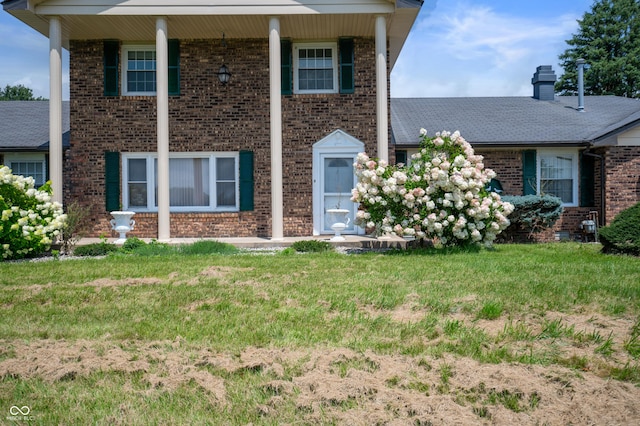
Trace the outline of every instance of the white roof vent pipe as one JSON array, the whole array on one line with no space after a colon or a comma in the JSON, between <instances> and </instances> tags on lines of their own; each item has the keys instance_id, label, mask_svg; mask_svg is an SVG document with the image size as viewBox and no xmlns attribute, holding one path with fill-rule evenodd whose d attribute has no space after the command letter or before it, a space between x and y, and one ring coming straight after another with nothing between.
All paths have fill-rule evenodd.
<instances>
[{"instance_id":1,"label":"white roof vent pipe","mask_svg":"<svg viewBox=\"0 0 640 426\"><path fill-rule=\"evenodd\" d=\"M590 65L586 63L585 59L579 58L576 62L578 70L578 112L584 112L584 70L590 68Z\"/></svg>"}]
</instances>

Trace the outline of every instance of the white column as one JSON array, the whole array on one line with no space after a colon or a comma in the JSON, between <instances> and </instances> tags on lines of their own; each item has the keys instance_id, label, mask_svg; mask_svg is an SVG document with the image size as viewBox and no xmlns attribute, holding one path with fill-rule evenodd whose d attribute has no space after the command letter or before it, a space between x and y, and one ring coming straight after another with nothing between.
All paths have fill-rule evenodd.
<instances>
[{"instance_id":1,"label":"white column","mask_svg":"<svg viewBox=\"0 0 640 426\"><path fill-rule=\"evenodd\" d=\"M386 18L383 16L377 16L375 24L376 65L377 122L377 154L379 158L388 161L388 94L387 89L388 85L387 76L387 49Z\"/></svg>"},{"instance_id":2,"label":"white column","mask_svg":"<svg viewBox=\"0 0 640 426\"><path fill-rule=\"evenodd\" d=\"M269 23L269 58L270 80L270 135L271 157L271 190L272 212L272 240L279 240L283 239L283 200L282 125L281 82L281 68L280 23L278 17L271 17Z\"/></svg>"},{"instance_id":3,"label":"white column","mask_svg":"<svg viewBox=\"0 0 640 426\"><path fill-rule=\"evenodd\" d=\"M168 51L167 20L163 17L156 18L156 74L157 96L157 139L158 173L158 240L162 241L166 241L170 239L170 214L169 177L169 125L168 102Z\"/></svg>"},{"instance_id":4,"label":"white column","mask_svg":"<svg viewBox=\"0 0 640 426\"><path fill-rule=\"evenodd\" d=\"M58 17L49 17L49 32L50 50L49 54L50 76L49 122L49 175L52 182L52 199L57 202L62 203L63 199L63 157L62 134L62 66L61 62L62 38L62 31L60 21Z\"/></svg>"}]
</instances>

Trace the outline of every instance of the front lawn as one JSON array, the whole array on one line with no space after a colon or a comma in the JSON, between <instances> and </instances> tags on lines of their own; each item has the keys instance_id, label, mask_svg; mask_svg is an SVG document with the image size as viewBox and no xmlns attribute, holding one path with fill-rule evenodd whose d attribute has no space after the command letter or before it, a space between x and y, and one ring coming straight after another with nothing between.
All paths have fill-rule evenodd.
<instances>
[{"instance_id":1,"label":"front lawn","mask_svg":"<svg viewBox=\"0 0 640 426\"><path fill-rule=\"evenodd\" d=\"M605 415L610 423L639 423L640 373L640 258L602 255L597 244L500 245L480 252L403 252L348 255L337 253L189 255L175 252L157 256L122 255L63 261L0 263L0 420L58 424L383 424L396 420L404 424L448 424L452 418L458 423L531 424L599 423Z\"/></svg>"}]
</instances>

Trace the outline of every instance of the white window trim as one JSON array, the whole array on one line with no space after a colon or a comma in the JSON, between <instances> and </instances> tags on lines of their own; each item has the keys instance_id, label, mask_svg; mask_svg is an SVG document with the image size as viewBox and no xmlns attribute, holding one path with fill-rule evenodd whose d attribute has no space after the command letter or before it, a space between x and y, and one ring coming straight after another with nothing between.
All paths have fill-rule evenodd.
<instances>
[{"instance_id":1,"label":"white window trim","mask_svg":"<svg viewBox=\"0 0 640 426\"><path fill-rule=\"evenodd\" d=\"M128 91L127 77L128 65L128 52L131 51L143 50L148 51L156 51L156 44L123 44L121 51L121 92L123 96L156 96L157 92L155 91Z\"/></svg>"},{"instance_id":2,"label":"white window trim","mask_svg":"<svg viewBox=\"0 0 640 426\"><path fill-rule=\"evenodd\" d=\"M571 173L572 177L572 197L574 201L571 203L562 203L562 207L575 207L579 206L579 194L578 190L579 184L579 158L578 151L574 149L560 149L538 149L536 157L536 186L538 189L537 193L540 195L541 181L541 159L543 155L558 155L560 154L564 156L571 157L572 161L572 169Z\"/></svg>"},{"instance_id":3,"label":"white window trim","mask_svg":"<svg viewBox=\"0 0 640 426\"><path fill-rule=\"evenodd\" d=\"M4 164L13 170L12 163L24 162L35 163L41 163L43 172L43 184L46 183L47 171L47 166L45 154L35 153L6 153L4 156ZM38 183L35 185L38 186Z\"/></svg>"},{"instance_id":4,"label":"white window trim","mask_svg":"<svg viewBox=\"0 0 640 426\"><path fill-rule=\"evenodd\" d=\"M180 153L170 153L169 158L209 158L209 185L211 192L209 196L209 206L170 206L170 212L235 212L239 211L239 202L240 198L239 189L239 152L182 152ZM157 159L157 153L132 153L122 153L122 197L123 209L138 212L157 212L158 208L155 205L155 181L154 160ZM215 169L216 158L235 158L235 206L216 207L217 191ZM133 207L129 207L128 176L128 159L145 159L147 170L147 208L142 208L138 206Z\"/></svg>"},{"instance_id":5,"label":"white window trim","mask_svg":"<svg viewBox=\"0 0 640 426\"><path fill-rule=\"evenodd\" d=\"M293 68L294 90L294 94L312 94L339 93L338 78L338 47L337 42L324 42L302 43L293 43ZM333 90L299 90L299 48L305 49L320 48L332 48L333 87Z\"/></svg>"}]
</instances>

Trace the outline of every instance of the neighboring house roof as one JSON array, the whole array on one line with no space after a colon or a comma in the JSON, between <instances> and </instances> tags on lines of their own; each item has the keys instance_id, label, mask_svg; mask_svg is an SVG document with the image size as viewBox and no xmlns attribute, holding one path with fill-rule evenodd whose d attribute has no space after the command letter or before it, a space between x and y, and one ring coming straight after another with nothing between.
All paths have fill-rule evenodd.
<instances>
[{"instance_id":1,"label":"neighboring house roof","mask_svg":"<svg viewBox=\"0 0 640 426\"><path fill-rule=\"evenodd\" d=\"M49 101L0 101L0 151L47 151L49 146ZM69 101L63 101L63 108L62 112L63 148L69 148L69 138L70 128Z\"/></svg>"},{"instance_id":2,"label":"neighboring house roof","mask_svg":"<svg viewBox=\"0 0 640 426\"><path fill-rule=\"evenodd\" d=\"M578 97L557 97L552 101L539 100L532 97L416 98L391 98L391 120L393 139L396 145L405 146L419 145L419 130L424 127L430 135L443 130L452 131L459 130L464 139L477 146L505 146L509 145L528 146L541 145L572 146L598 142L614 133L625 130L640 123L640 100L613 96L584 96L584 112L577 111Z\"/></svg>"}]
</instances>

